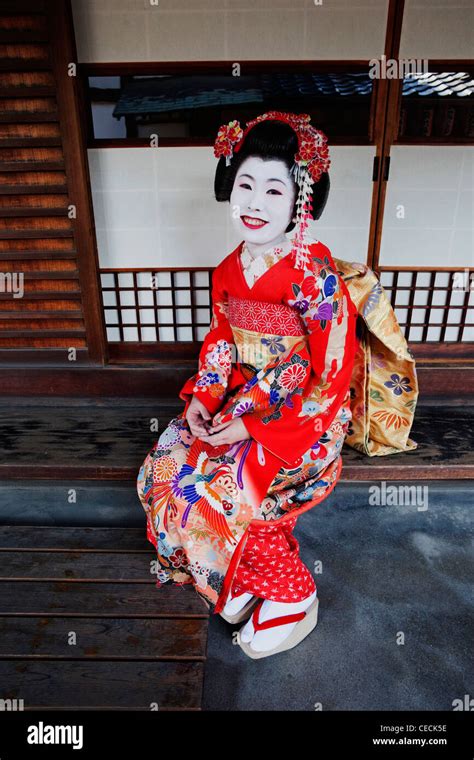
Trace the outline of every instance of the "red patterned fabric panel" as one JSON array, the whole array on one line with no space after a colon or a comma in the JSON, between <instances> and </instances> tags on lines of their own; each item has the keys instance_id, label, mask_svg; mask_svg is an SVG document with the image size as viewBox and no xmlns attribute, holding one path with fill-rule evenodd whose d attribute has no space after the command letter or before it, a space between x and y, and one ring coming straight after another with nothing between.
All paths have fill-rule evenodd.
<instances>
[{"instance_id":1,"label":"red patterned fabric panel","mask_svg":"<svg viewBox=\"0 0 474 760\"><path fill-rule=\"evenodd\" d=\"M242 329L251 330L271 335L292 336L306 334L306 330L300 316L296 310L286 305L236 297L229 294L228 301L228 318L231 325Z\"/></svg>"}]
</instances>

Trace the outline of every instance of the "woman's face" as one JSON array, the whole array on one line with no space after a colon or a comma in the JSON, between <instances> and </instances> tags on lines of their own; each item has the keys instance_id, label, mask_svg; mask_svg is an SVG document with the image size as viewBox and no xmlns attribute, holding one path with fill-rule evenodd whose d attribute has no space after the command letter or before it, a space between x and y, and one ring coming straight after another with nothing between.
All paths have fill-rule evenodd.
<instances>
[{"instance_id":1,"label":"woman's face","mask_svg":"<svg viewBox=\"0 0 474 760\"><path fill-rule=\"evenodd\" d=\"M249 156L241 163L235 178L230 200L232 222L238 233L247 241L258 245L270 244L276 239L280 240L292 218L297 188L285 163L277 159L265 161L258 156Z\"/></svg>"}]
</instances>

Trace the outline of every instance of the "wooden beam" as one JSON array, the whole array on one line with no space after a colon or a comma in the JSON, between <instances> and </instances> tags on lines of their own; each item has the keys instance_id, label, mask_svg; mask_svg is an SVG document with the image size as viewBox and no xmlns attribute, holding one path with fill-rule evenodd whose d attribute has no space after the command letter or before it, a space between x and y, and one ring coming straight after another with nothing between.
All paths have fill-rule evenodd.
<instances>
[{"instance_id":1,"label":"wooden beam","mask_svg":"<svg viewBox=\"0 0 474 760\"><path fill-rule=\"evenodd\" d=\"M149 397L157 399L164 398L178 400L178 392L187 379L197 372L197 363L195 359L169 359L151 362L134 361L133 365L111 364L104 368L88 365L87 354L78 350L76 362L67 361L66 350L32 350L0 350L0 396L50 397L61 396L82 398L89 397ZM436 364L430 359L417 365L417 373L420 389L419 403L429 402L433 399L442 398L445 404L474 403L474 365L461 359L450 364L445 361ZM35 355L36 366L28 365L28 356ZM55 354L57 358L57 367L47 366ZM14 353L18 356L17 362L11 357Z\"/></svg>"}]
</instances>

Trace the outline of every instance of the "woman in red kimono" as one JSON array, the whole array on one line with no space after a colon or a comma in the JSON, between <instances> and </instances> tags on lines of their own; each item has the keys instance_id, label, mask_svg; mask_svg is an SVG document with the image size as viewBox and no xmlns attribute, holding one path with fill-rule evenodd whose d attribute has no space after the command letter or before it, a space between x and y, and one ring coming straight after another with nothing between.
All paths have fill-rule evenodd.
<instances>
[{"instance_id":1,"label":"woman in red kimono","mask_svg":"<svg viewBox=\"0 0 474 760\"><path fill-rule=\"evenodd\" d=\"M325 135L311 126L309 116L270 111L249 122L244 131L236 121L220 127L214 151L219 160L215 180L216 200L230 202L232 221L243 240L214 270L212 284L212 321L200 352L198 373L187 381L178 395L186 402L183 413L173 418L143 462L136 486L147 517L147 536L157 550L157 582L191 583L213 610L232 623L248 620L239 632L238 643L248 656L259 659L296 646L317 625L318 599L314 577L300 559L298 542L292 532L298 516L325 499L338 480L342 466L341 450L351 417L349 388L356 349L356 308L326 246L318 241L309 242L306 235L307 220L319 218L327 199L329 158ZM291 241L285 234L294 231Z\"/></svg>"}]
</instances>

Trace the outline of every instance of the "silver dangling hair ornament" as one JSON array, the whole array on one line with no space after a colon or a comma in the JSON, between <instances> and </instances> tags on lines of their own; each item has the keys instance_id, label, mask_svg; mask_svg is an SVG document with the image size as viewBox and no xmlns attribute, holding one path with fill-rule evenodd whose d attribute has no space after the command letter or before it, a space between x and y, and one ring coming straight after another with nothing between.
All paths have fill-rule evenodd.
<instances>
[{"instance_id":1,"label":"silver dangling hair ornament","mask_svg":"<svg viewBox=\"0 0 474 760\"><path fill-rule=\"evenodd\" d=\"M312 218L312 179L306 167L300 165L295 163L290 171L299 187L298 196L296 202L297 211L294 235L292 239L293 248L291 252L294 256L295 260L295 267L298 269L305 269L309 267L310 263L310 258L309 243L306 232L310 221Z\"/></svg>"}]
</instances>

